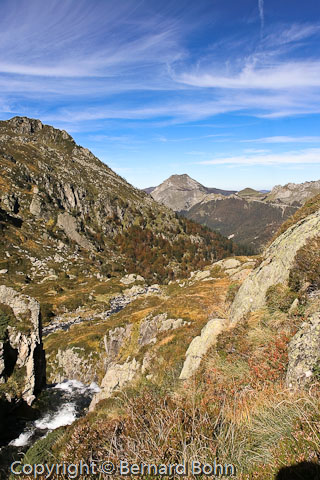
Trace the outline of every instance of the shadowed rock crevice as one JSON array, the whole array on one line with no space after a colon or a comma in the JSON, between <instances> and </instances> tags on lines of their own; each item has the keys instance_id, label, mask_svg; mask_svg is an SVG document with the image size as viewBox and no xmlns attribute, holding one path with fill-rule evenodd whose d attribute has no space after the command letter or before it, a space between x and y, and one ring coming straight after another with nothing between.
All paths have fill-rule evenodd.
<instances>
[{"instance_id":1,"label":"shadowed rock crevice","mask_svg":"<svg viewBox=\"0 0 320 480\"><path fill-rule=\"evenodd\" d=\"M8 341L6 342L5 342L3 346L4 368L3 374L4 378L7 378L11 376L15 368L18 356L18 350L12 347Z\"/></svg>"}]
</instances>

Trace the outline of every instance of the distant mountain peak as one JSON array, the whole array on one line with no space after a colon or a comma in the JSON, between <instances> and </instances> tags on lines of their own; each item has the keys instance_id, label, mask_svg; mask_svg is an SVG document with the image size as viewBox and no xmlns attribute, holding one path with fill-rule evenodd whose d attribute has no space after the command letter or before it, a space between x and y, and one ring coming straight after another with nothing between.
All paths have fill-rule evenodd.
<instances>
[{"instance_id":1,"label":"distant mountain peak","mask_svg":"<svg viewBox=\"0 0 320 480\"><path fill-rule=\"evenodd\" d=\"M188 190L199 190L205 193L207 193L207 189L201 184L192 178L187 174L174 174L164 181L160 186L155 188L160 188L161 186L166 187L170 187L173 185L178 187L179 188L184 188Z\"/></svg>"},{"instance_id":2,"label":"distant mountain peak","mask_svg":"<svg viewBox=\"0 0 320 480\"><path fill-rule=\"evenodd\" d=\"M176 211L182 211L189 210L194 205L202 201L208 194L215 194L227 196L237 192L235 191L228 191L215 188L204 187L202 184L195 180L187 174L174 174L164 181L158 186L144 189L144 191L150 194L157 201L171 208Z\"/></svg>"},{"instance_id":3,"label":"distant mountain peak","mask_svg":"<svg viewBox=\"0 0 320 480\"><path fill-rule=\"evenodd\" d=\"M180 211L189 209L196 203L200 202L208 192L207 188L186 174L182 174L180 175L173 175L164 181L151 192L151 196L157 201L171 208L176 211Z\"/></svg>"}]
</instances>

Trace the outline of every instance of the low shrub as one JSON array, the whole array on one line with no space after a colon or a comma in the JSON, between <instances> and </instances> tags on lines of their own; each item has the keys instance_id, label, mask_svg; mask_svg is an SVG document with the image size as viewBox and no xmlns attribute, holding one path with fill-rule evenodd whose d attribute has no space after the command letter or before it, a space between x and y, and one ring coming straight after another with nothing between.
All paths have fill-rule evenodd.
<instances>
[{"instance_id":1,"label":"low shrub","mask_svg":"<svg viewBox=\"0 0 320 480\"><path fill-rule=\"evenodd\" d=\"M289 281L290 287L295 290L299 290L303 285L305 283L309 284L309 288L314 289L312 290L320 289L320 235L311 239L302 247L296 253L294 265L290 272Z\"/></svg>"},{"instance_id":2,"label":"low shrub","mask_svg":"<svg viewBox=\"0 0 320 480\"><path fill-rule=\"evenodd\" d=\"M288 312L288 311L294 300L298 297L297 293L293 291L288 287L282 284L277 284L269 287L266 293L266 303L268 308L270 312L274 312L279 310L283 312Z\"/></svg>"}]
</instances>

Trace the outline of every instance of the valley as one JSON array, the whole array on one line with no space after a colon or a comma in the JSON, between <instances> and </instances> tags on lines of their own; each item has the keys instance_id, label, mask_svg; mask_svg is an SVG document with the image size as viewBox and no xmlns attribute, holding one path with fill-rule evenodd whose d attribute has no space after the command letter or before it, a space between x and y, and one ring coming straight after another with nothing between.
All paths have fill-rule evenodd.
<instances>
[{"instance_id":1,"label":"valley","mask_svg":"<svg viewBox=\"0 0 320 480\"><path fill-rule=\"evenodd\" d=\"M25 464L95 462L102 465L106 459L118 467L120 462L160 464L222 463L235 465L238 480L290 478L290 466L297 464L301 472L318 472L320 409L319 384L320 292L320 182L274 188L271 192L258 192L248 188L238 192L204 187L186 175L175 175L148 193L133 187L85 148L77 145L68 133L23 116L0 122L0 407L2 463L0 477L9 479L8 460L22 458ZM127 478L116 471L115 478Z\"/></svg>"},{"instance_id":2,"label":"valley","mask_svg":"<svg viewBox=\"0 0 320 480\"><path fill-rule=\"evenodd\" d=\"M309 199L320 192L320 181L308 182L301 184L289 184L283 187L279 186L274 187L271 192L260 192L253 189L247 188L237 192L207 188L185 174L172 176L157 187L146 189L154 199L184 216L210 228L258 253L274 235L282 223Z\"/></svg>"}]
</instances>

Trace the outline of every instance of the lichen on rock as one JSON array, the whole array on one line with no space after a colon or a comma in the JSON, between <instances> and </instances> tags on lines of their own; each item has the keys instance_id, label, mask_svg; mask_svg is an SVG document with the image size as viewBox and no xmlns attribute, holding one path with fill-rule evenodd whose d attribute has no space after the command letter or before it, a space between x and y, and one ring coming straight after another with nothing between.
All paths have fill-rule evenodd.
<instances>
[{"instance_id":1,"label":"lichen on rock","mask_svg":"<svg viewBox=\"0 0 320 480\"><path fill-rule=\"evenodd\" d=\"M315 380L315 376L320 365L320 311L311 316L307 322L304 322L289 344L288 353L289 360L286 378L286 383L289 388L303 387Z\"/></svg>"},{"instance_id":2,"label":"lichen on rock","mask_svg":"<svg viewBox=\"0 0 320 480\"><path fill-rule=\"evenodd\" d=\"M311 238L317 235L320 229L320 210L301 220L290 227L275 240L266 250L264 254L264 259L258 267L252 271L241 286L237 294L231 307L230 316L231 323L235 323L245 316L248 312L260 309L265 306L265 296L267 291L270 286L280 283L287 283L290 271L294 264L297 251Z\"/></svg>"}]
</instances>

